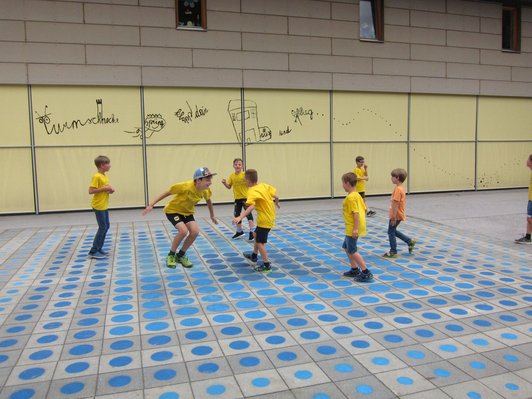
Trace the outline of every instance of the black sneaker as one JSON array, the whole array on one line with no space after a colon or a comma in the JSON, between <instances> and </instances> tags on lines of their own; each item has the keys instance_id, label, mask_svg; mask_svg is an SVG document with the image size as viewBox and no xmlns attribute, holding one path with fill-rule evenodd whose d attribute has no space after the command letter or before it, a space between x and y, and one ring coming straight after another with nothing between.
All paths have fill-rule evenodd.
<instances>
[{"instance_id":1,"label":"black sneaker","mask_svg":"<svg viewBox=\"0 0 532 399\"><path fill-rule=\"evenodd\" d=\"M369 282L373 280L373 276L371 272L367 272L369 273L361 273L358 275L354 277L354 281L359 282Z\"/></svg>"},{"instance_id":2,"label":"black sneaker","mask_svg":"<svg viewBox=\"0 0 532 399\"><path fill-rule=\"evenodd\" d=\"M351 269L348 271L343 273L343 276L346 277L352 278L358 276L361 272L359 268L355 268L357 269Z\"/></svg>"},{"instance_id":3,"label":"black sneaker","mask_svg":"<svg viewBox=\"0 0 532 399\"><path fill-rule=\"evenodd\" d=\"M257 255L256 255L252 252L244 252L243 255L245 258L253 262L257 262Z\"/></svg>"},{"instance_id":4,"label":"black sneaker","mask_svg":"<svg viewBox=\"0 0 532 399\"><path fill-rule=\"evenodd\" d=\"M377 212L370 210L369 210L366 214L367 217L371 217L377 214L375 213Z\"/></svg>"},{"instance_id":5,"label":"black sneaker","mask_svg":"<svg viewBox=\"0 0 532 399\"><path fill-rule=\"evenodd\" d=\"M249 232L248 242L249 241L254 241L254 236L253 232Z\"/></svg>"},{"instance_id":6,"label":"black sneaker","mask_svg":"<svg viewBox=\"0 0 532 399\"><path fill-rule=\"evenodd\" d=\"M257 267L254 270L261 273L270 273L271 271L272 270L270 265L266 266L265 265L261 265Z\"/></svg>"},{"instance_id":7,"label":"black sneaker","mask_svg":"<svg viewBox=\"0 0 532 399\"><path fill-rule=\"evenodd\" d=\"M532 242L532 240L530 238L526 238L526 236L524 236L519 239L516 239L514 242L518 244L531 244Z\"/></svg>"},{"instance_id":8,"label":"black sneaker","mask_svg":"<svg viewBox=\"0 0 532 399\"><path fill-rule=\"evenodd\" d=\"M237 231L232 237L232 239L238 238L239 237L245 234L244 233L243 231Z\"/></svg>"}]
</instances>

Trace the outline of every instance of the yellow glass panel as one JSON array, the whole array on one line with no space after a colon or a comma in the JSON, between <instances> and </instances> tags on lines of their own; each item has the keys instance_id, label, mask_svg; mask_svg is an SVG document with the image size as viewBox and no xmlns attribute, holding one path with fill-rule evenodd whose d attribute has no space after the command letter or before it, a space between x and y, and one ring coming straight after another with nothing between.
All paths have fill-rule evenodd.
<instances>
[{"instance_id":1,"label":"yellow glass panel","mask_svg":"<svg viewBox=\"0 0 532 399\"><path fill-rule=\"evenodd\" d=\"M532 152L532 147L529 143L524 145L524 143L504 143L499 142L495 143L478 143L477 189L484 189L522 187L528 187L530 180L530 170L526 165L528 157Z\"/></svg>"},{"instance_id":2,"label":"yellow glass panel","mask_svg":"<svg viewBox=\"0 0 532 399\"><path fill-rule=\"evenodd\" d=\"M409 187L411 192L474 189L475 148L474 143L412 143L410 149L410 154Z\"/></svg>"},{"instance_id":3,"label":"yellow glass panel","mask_svg":"<svg viewBox=\"0 0 532 399\"><path fill-rule=\"evenodd\" d=\"M97 148L85 147L63 148L40 148L36 149L39 203L41 211L51 211L81 209L90 209L90 202L93 197L87 193L92 176L98 171L94 164L94 158L99 155L107 155L111 160L111 168L108 174L111 186L116 190L110 197L109 208L144 206L144 186L142 153L140 145L132 147L117 147Z\"/></svg>"},{"instance_id":4,"label":"yellow glass panel","mask_svg":"<svg viewBox=\"0 0 532 399\"><path fill-rule=\"evenodd\" d=\"M511 98L489 97L479 97L478 128L478 140L532 140L532 134L531 130L532 122L532 99L528 98Z\"/></svg>"},{"instance_id":5,"label":"yellow glass panel","mask_svg":"<svg viewBox=\"0 0 532 399\"><path fill-rule=\"evenodd\" d=\"M5 149L0 149L0 168L3 172L0 181L0 213L35 212L34 201L33 181L31 153L30 149L14 148L7 148Z\"/></svg>"},{"instance_id":6,"label":"yellow glass panel","mask_svg":"<svg viewBox=\"0 0 532 399\"><path fill-rule=\"evenodd\" d=\"M247 168L258 170L259 181L267 183L277 188L280 199L318 197L330 197L330 168L329 145L320 143L306 144L269 144L247 145Z\"/></svg>"},{"instance_id":7,"label":"yellow glass panel","mask_svg":"<svg viewBox=\"0 0 532 399\"><path fill-rule=\"evenodd\" d=\"M334 196L339 197L347 195L342 187L341 177L344 173L353 172L356 165L355 160L356 156L363 156L368 167L368 173L369 179L366 184L366 193L370 195L391 193L393 186L390 180L390 173L393 169L401 167L406 169L407 161L407 149L406 144L400 143L344 143L340 144L334 144L333 149L334 164L333 168L334 172Z\"/></svg>"},{"instance_id":8,"label":"yellow glass panel","mask_svg":"<svg viewBox=\"0 0 532 399\"><path fill-rule=\"evenodd\" d=\"M145 88L144 92L145 104L145 116L146 140L148 144L174 144L197 143L233 143L238 142L238 134L241 130L241 123L238 118L241 102L239 89L158 88Z\"/></svg>"},{"instance_id":9,"label":"yellow glass panel","mask_svg":"<svg viewBox=\"0 0 532 399\"><path fill-rule=\"evenodd\" d=\"M381 141L406 141L407 137L408 113L408 94L372 93L333 92L333 138L335 142L341 141L354 142Z\"/></svg>"},{"instance_id":10,"label":"yellow glass panel","mask_svg":"<svg viewBox=\"0 0 532 399\"><path fill-rule=\"evenodd\" d=\"M228 177L234 170L232 166L233 158L241 158L241 147L235 144L225 144L221 145L193 145L171 146L148 146L147 151L148 167L149 197L151 201L175 183L192 180L194 170L199 167L208 167L212 172L217 173L210 188L213 193L212 199L214 203L227 202L233 202L234 198L232 192L223 186L221 180ZM157 206L166 204L170 199L170 197L157 204Z\"/></svg>"},{"instance_id":11,"label":"yellow glass panel","mask_svg":"<svg viewBox=\"0 0 532 399\"><path fill-rule=\"evenodd\" d=\"M140 94L138 88L116 87L78 87L37 86L32 89L33 118L35 139L36 146L106 145L129 144L139 144L141 139L135 134L140 125Z\"/></svg>"},{"instance_id":12,"label":"yellow glass panel","mask_svg":"<svg viewBox=\"0 0 532 399\"><path fill-rule=\"evenodd\" d=\"M29 114L28 101L28 90L26 86L0 86L0 120L4 121L4 125L0 132L0 146L4 147L15 146L30 146L30 140Z\"/></svg>"},{"instance_id":13,"label":"yellow glass panel","mask_svg":"<svg viewBox=\"0 0 532 399\"><path fill-rule=\"evenodd\" d=\"M244 94L245 98L244 114L246 130L246 142L251 143L262 141L266 141L270 143L279 143L328 142L330 138L330 110L329 93L322 91L274 90L246 90Z\"/></svg>"},{"instance_id":14,"label":"yellow glass panel","mask_svg":"<svg viewBox=\"0 0 532 399\"><path fill-rule=\"evenodd\" d=\"M475 140L476 113L476 98L471 96L433 95L411 94L410 140L417 141L446 141Z\"/></svg>"}]
</instances>

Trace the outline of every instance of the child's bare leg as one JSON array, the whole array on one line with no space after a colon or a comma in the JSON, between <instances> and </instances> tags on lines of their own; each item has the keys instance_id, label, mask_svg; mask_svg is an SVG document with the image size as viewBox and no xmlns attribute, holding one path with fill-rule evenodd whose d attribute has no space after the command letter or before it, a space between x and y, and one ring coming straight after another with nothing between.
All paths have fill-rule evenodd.
<instances>
[{"instance_id":1,"label":"child's bare leg","mask_svg":"<svg viewBox=\"0 0 532 399\"><path fill-rule=\"evenodd\" d=\"M366 270L367 268L365 262L360 254L357 252L350 254L346 251L350 264L353 269L355 269L358 267L362 270Z\"/></svg>"},{"instance_id":2,"label":"child's bare leg","mask_svg":"<svg viewBox=\"0 0 532 399\"><path fill-rule=\"evenodd\" d=\"M171 246L171 250L172 252L176 252L178 247L181 242L186 236L188 232L188 230L185 224L181 222L175 226L178 231L172 242Z\"/></svg>"},{"instance_id":3,"label":"child's bare leg","mask_svg":"<svg viewBox=\"0 0 532 399\"><path fill-rule=\"evenodd\" d=\"M527 217L527 234L532 234L532 217Z\"/></svg>"},{"instance_id":4,"label":"child's bare leg","mask_svg":"<svg viewBox=\"0 0 532 399\"><path fill-rule=\"evenodd\" d=\"M181 249L181 251L186 252L186 251L192 244L195 240L199 234L199 227L195 221L191 221L185 225L188 230L188 235L185 240Z\"/></svg>"},{"instance_id":5,"label":"child's bare leg","mask_svg":"<svg viewBox=\"0 0 532 399\"><path fill-rule=\"evenodd\" d=\"M255 247L261 255L263 262L269 262L269 261L266 248L264 243L255 243Z\"/></svg>"}]
</instances>

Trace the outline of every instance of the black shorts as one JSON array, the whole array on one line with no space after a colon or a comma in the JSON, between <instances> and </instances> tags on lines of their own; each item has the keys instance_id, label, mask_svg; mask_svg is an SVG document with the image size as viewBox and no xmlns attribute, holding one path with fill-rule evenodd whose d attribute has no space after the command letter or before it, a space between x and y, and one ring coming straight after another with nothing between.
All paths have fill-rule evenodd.
<instances>
[{"instance_id":1,"label":"black shorts","mask_svg":"<svg viewBox=\"0 0 532 399\"><path fill-rule=\"evenodd\" d=\"M255 232L255 241L258 243L266 244L267 243L268 235L271 229L270 228L256 227Z\"/></svg>"},{"instance_id":2,"label":"black shorts","mask_svg":"<svg viewBox=\"0 0 532 399\"><path fill-rule=\"evenodd\" d=\"M193 213L192 215L184 215L176 213L170 214L166 213L165 216L166 214L167 219L171 222L174 227L179 223L181 223L181 222L186 224L190 222L195 221Z\"/></svg>"},{"instance_id":3,"label":"black shorts","mask_svg":"<svg viewBox=\"0 0 532 399\"><path fill-rule=\"evenodd\" d=\"M245 211L248 207L246 204L246 200L245 198L243 199L235 199L234 208L234 216L237 217L241 215L243 208ZM247 219L249 220L253 220L253 217L251 213L247 215Z\"/></svg>"},{"instance_id":4,"label":"black shorts","mask_svg":"<svg viewBox=\"0 0 532 399\"><path fill-rule=\"evenodd\" d=\"M359 195L363 198L365 198L365 192L358 192Z\"/></svg>"}]
</instances>

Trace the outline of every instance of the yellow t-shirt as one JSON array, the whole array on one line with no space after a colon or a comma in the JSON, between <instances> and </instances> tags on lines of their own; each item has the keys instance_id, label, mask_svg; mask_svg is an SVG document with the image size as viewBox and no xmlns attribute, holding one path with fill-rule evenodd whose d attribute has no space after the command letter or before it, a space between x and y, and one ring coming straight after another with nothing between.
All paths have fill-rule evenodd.
<instances>
[{"instance_id":1,"label":"yellow t-shirt","mask_svg":"<svg viewBox=\"0 0 532 399\"><path fill-rule=\"evenodd\" d=\"M257 223L257 227L268 228L272 229L275 225L276 209L275 211L274 197L276 193L276 189L274 187L264 183L260 183L248 188L246 204L249 205L254 205L258 216Z\"/></svg>"},{"instance_id":2,"label":"yellow t-shirt","mask_svg":"<svg viewBox=\"0 0 532 399\"><path fill-rule=\"evenodd\" d=\"M91 208L98 210L107 210L109 205L109 191L104 191L93 194L93 197L91 201ZM97 172L92 178L90 185L90 187L99 188L109 185L109 178L104 174Z\"/></svg>"},{"instance_id":3,"label":"yellow t-shirt","mask_svg":"<svg viewBox=\"0 0 532 399\"><path fill-rule=\"evenodd\" d=\"M529 191L529 201L532 201L532 172L530 176Z\"/></svg>"},{"instance_id":4,"label":"yellow t-shirt","mask_svg":"<svg viewBox=\"0 0 532 399\"><path fill-rule=\"evenodd\" d=\"M343 213L345 225L346 229L345 232L347 236L352 236L354 225L353 213L358 213L359 217L359 222L358 226L359 236L364 236L367 234L366 227L366 206L362 198L358 192L350 192L346 197L343 202Z\"/></svg>"},{"instance_id":5,"label":"yellow t-shirt","mask_svg":"<svg viewBox=\"0 0 532 399\"><path fill-rule=\"evenodd\" d=\"M211 189L202 190L198 190L197 191L194 180L173 184L168 191L175 195L168 204L164 207L164 213L171 214L177 213L186 216L194 214L195 210L195 205L202 199L209 200L212 195Z\"/></svg>"},{"instance_id":6,"label":"yellow t-shirt","mask_svg":"<svg viewBox=\"0 0 532 399\"><path fill-rule=\"evenodd\" d=\"M366 188L366 180L357 180L355 188L356 193L357 192L365 192ZM356 167L354 170L354 174L358 177L356 178L362 178L366 177L366 171L364 168L360 168Z\"/></svg>"},{"instance_id":7,"label":"yellow t-shirt","mask_svg":"<svg viewBox=\"0 0 532 399\"><path fill-rule=\"evenodd\" d=\"M233 188L234 199L243 199L247 198L248 188L245 181L245 172L241 171L240 173L236 174L237 173L232 173L227 181L227 183Z\"/></svg>"},{"instance_id":8,"label":"yellow t-shirt","mask_svg":"<svg viewBox=\"0 0 532 399\"><path fill-rule=\"evenodd\" d=\"M395 201L399 203L396 219L400 221L406 221L406 195L404 187L401 185L396 187L392 193L391 204ZM391 206L390 204L389 218L392 219L392 213Z\"/></svg>"}]
</instances>

